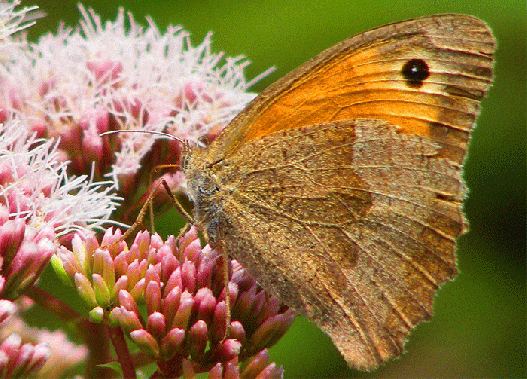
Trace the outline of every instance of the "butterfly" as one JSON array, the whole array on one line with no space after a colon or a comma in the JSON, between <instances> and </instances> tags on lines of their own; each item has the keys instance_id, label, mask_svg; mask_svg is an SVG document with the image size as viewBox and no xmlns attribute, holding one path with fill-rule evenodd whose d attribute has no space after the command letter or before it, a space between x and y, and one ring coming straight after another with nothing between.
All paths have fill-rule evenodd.
<instances>
[{"instance_id":1,"label":"butterfly","mask_svg":"<svg viewBox=\"0 0 527 379\"><path fill-rule=\"evenodd\" d=\"M238 260L265 289L308 318L329 335L350 366L370 371L383 362L402 354L408 335L417 324L432 317L434 296L439 287L456 276L456 239L468 229L461 207L466 191L461 174L471 133L480 109L480 102L492 84L495 41L490 29L483 21L471 16L447 14L425 17L386 25L349 38L326 50L288 74L262 92L233 120L207 148L194 147L185 154L182 166L194 206L194 221L213 246L222 245L230 257Z\"/></svg>"}]
</instances>

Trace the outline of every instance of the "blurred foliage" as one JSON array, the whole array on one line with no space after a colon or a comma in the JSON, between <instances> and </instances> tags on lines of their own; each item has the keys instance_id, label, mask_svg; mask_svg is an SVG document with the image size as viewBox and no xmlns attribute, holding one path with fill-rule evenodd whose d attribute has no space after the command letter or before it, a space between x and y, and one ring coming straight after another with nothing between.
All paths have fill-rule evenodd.
<instances>
[{"instance_id":1,"label":"blurred foliage","mask_svg":"<svg viewBox=\"0 0 527 379\"><path fill-rule=\"evenodd\" d=\"M352 35L380 25L409 18L439 13L463 13L476 15L490 24L498 41L495 83L483 105L482 113L472 140L465 176L471 192L465 208L471 225L471 231L460 239L458 261L461 273L456 281L445 286L437 296L435 316L432 321L417 328L406 347L408 351L402 358L371 373L358 373L348 369L329 339L306 320L299 318L286 336L271 352L273 360L285 366L286 378L345 377L521 377L526 376L525 254L526 210L525 169L527 61L526 56L527 15L525 0L507 1L441 0L341 1L321 2L317 0L244 0L129 1L94 0L83 2L106 19L115 19L118 7L123 6L140 22L149 14L162 30L169 24L180 24L192 33L194 43L200 42L208 31L214 31L213 48L230 56L245 55L255 62L246 70L249 79L272 65L278 70L253 88L258 91L322 50ZM29 30L30 38L35 39L43 33L56 30L60 19L74 26L78 20L77 0L33 0L22 2L27 5L37 4L48 15ZM172 213L164 230L176 234Z\"/></svg>"}]
</instances>

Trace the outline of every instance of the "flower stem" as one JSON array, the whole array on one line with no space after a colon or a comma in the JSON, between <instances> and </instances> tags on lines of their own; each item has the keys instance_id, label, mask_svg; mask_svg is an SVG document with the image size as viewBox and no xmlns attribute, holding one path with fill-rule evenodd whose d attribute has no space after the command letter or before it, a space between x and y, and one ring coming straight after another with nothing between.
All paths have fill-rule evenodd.
<instances>
[{"instance_id":1,"label":"flower stem","mask_svg":"<svg viewBox=\"0 0 527 379\"><path fill-rule=\"evenodd\" d=\"M76 322L84 320L80 314L71 307L46 291L36 286L33 286L26 291L25 295L29 297L37 304L43 308L51 312L63 321L66 322Z\"/></svg>"},{"instance_id":2,"label":"flower stem","mask_svg":"<svg viewBox=\"0 0 527 379\"><path fill-rule=\"evenodd\" d=\"M124 378L136 378L136 374L131 355L129 351L121 328L119 327L108 327L110 338L114 347L117 357L122 369Z\"/></svg>"}]
</instances>

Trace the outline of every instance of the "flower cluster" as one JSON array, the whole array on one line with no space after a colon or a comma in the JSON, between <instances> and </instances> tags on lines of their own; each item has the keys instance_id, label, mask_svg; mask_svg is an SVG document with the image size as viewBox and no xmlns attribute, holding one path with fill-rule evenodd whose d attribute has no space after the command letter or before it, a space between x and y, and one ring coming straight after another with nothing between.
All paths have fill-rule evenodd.
<instances>
[{"instance_id":1,"label":"flower cluster","mask_svg":"<svg viewBox=\"0 0 527 379\"><path fill-rule=\"evenodd\" d=\"M30 132L26 124L15 118L9 118L0 125L0 203L0 222L15 218L23 219L30 226L38 231L49 228L60 237L78 231L85 234L94 229L102 229L117 206L119 198L113 194L114 188L111 182L94 182L86 175L76 177L67 174L67 163L62 161L55 141L51 139L40 139Z\"/></svg>"},{"instance_id":2,"label":"flower cluster","mask_svg":"<svg viewBox=\"0 0 527 379\"><path fill-rule=\"evenodd\" d=\"M15 299L21 296L25 290L34 284L48 263L50 258L56 249L53 243L53 232L47 228L37 233L33 228L26 225L24 220L19 219L17 220L8 220L0 225L0 297L4 299Z\"/></svg>"},{"instance_id":3,"label":"flower cluster","mask_svg":"<svg viewBox=\"0 0 527 379\"><path fill-rule=\"evenodd\" d=\"M2 51L3 63L0 68L0 124L10 114L15 114L26 122L29 128L41 137L58 139L62 159L69 161L68 170L70 174L85 175L93 172L94 178L112 177L119 188L119 194L125 201L122 208L128 212L148 183L148 176L154 167L161 165L177 165L180 155L180 144L143 133L122 133L110 135L100 135L105 132L120 130L161 131L196 144L204 137L211 140L255 95L245 92L251 84L244 81L243 68L249 63L240 58L225 58L211 52L210 34L198 47L192 47L187 33L179 27L171 27L162 35L151 20L146 28L136 23L130 14L127 18L122 10L115 21L103 23L97 15L80 7L83 17L80 28L75 29L63 28L56 34L43 35L37 44ZM174 173L165 173L177 190L182 180L182 176Z\"/></svg>"},{"instance_id":4,"label":"flower cluster","mask_svg":"<svg viewBox=\"0 0 527 379\"><path fill-rule=\"evenodd\" d=\"M10 119L0 126L0 196L0 296L5 299L15 299L22 295L26 289L33 285L55 252L58 239L75 231L91 232L92 228L101 227L104 221L108 219L116 204L116 197L111 195L109 187L101 191L103 184L90 183L85 176L76 178L66 176L66 165L58 160L55 142L51 140L40 140L30 135L27 130L18 120Z\"/></svg>"},{"instance_id":5,"label":"flower cluster","mask_svg":"<svg viewBox=\"0 0 527 379\"><path fill-rule=\"evenodd\" d=\"M287 331L295 314L274 297L267 295L236 261L227 262L214 250L201 244L194 227L180 238L161 239L157 234L139 233L129 246L123 239L120 231L106 230L107 225L124 226L134 221L137 207L148 194L151 171L158 165L178 164L181 146L179 142L162 139L158 135L139 133L102 134L114 131L142 131L165 132L195 145L211 139L255 96L246 90L253 83L245 80L243 70L247 62L241 58L230 59L211 52L209 35L198 47L191 46L187 32L174 26L162 34L150 19L144 28L121 10L116 20L103 23L95 13L79 7L83 17L77 29L61 27L57 33L41 37L37 43L29 44L23 35L13 36L39 17L31 12L35 8L15 9L18 1L0 3L0 211L0 376L8 378L38 375L56 377L83 360L87 377L112 377L115 373L105 365L117 359L125 377L135 377L137 368L150 362L158 365L154 377L194 377L195 373L208 372L210 378L281 378L283 369L270 362L267 350ZM62 331L50 332L26 326L19 305L29 298L72 327L85 346L72 345ZM74 288L87 308L87 318L37 285L39 277L50 261L65 284ZM181 172L163 171L163 177L175 192L184 193L184 177ZM129 353L125 336L134 343L139 353ZM155 195L156 204L166 202L166 197ZM100 244L97 232L106 231ZM230 277L226 285L226 266ZM117 357L112 356L111 343Z\"/></svg>"},{"instance_id":6,"label":"flower cluster","mask_svg":"<svg viewBox=\"0 0 527 379\"><path fill-rule=\"evenodd\" d=\"M253 371L267 361L267 355L263 350L276 342L286 331L294 318L293 311L283 306L278 299L268 296L236 261L229 261L230 280L228 285L232 316L228 332L226 331L227 309L222 260L218 253L207 245L203 249L194 226L178 240L171 236L164 241L158 236L143 232L138 234L130 247L120 239L121 233L108 231L102 239L102 248L94 237L83 239L74 237L72 251L62 247L53 261L54 266L66 282L76 287L89 309L92 321L99 322L107 319L111 325L119 325L142 351L157 362L159 374L163 377L176 377L190 371L201 372L234 366L256 355L256 363L250 366ZM140 312L141 304L145 304L146 312ZM275 368L270 372L275 373L281 369Z\"/></svg>"},{"instance_id":7,"label":"flower cluster","mask_svg":"<svg viewBox=\"0 0 527 379\"><path fill-rule=\"evenodd\" d=\"M86 176L74 177L66 175L66 164L58 160L57 144L52 140L37 139L20 120L9 118L0 127L0 300L0 322L7 320L16 307L12 301L19 299L36 283L60 243L67 243L68 239L75 231L89 234L95 228L102 228L116 205L116 198L104 183L92 183ZM41 369L53 350L54 355L50 362L56 362L48 372L61 373L65 363L70 363L69 367L77 362L62 359L56 360L64 350L50 349L48 344L39 340L40 333L34 333L37 337L35 342L22 337L22 333L28 330L23 323L10 323L9 329L4 322L0 327L0 371L3 377L26 377ZM48 340L58 340L59 335L53 334L54 338ZM59 343L60 348L67 346Z\"/></svg>"},{"instance_id":8,"label":"flower cluster","mask_svg":"<svg viewBox=\"0 0 527 379\"><path fill-rule=\"evenodd\" d=\"M38 344L34 345L30 343L23 344L20 336L16 334L12 334L0 343L0 374L2 377L9 378L25 377L34 372L39 370L43 366L50 354L50 350L48 346L44 344Z\"/></svg>"}]
</instances>

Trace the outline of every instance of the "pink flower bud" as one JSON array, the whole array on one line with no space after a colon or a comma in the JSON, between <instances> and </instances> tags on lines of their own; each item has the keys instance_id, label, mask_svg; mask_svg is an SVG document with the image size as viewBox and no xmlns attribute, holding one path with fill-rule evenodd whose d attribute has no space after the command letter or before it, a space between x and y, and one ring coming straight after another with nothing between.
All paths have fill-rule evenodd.
<instances>
[{"instance_id":1,"label":"pink flower bud","mask_svg":"<svg viewBox=\"0 0 527 379\"><path fill-rule=\"evenodd\" d=\"M163 314L159 312L154 312L149 315L147 321L147 331L154 336L156 340L161 341L166 334L166 322L165 318Z\"/></svg>"},{"instance_id":2,"label":"pink flower bud","mask_svg":"<svg viewBox=\"0 0 527 379\"><path fill-rule=\"evenodd\" d=\"M166 295L164 299L164 304L163 309L165 316L168 325L173 325L173 320L179 306L181 294L181 287L176 287Z\"/></svg>"},{"instance_id":3,"label":"pink flower bud","mask_svg":"<svg viewBox=\"0 0 527 379\"><path fill-rule=\"evenodd\" d=\"M228 362L226 365L225 369L224 378L227 379L240 379L239 370L237 363L232 362Z\"/></svg>"},{"instance_id":4,"label":"pink flower bud","mask_svg":"<svg viewBox=\"0 0 527 379\"><path fill-rule=\"evenodd\" d=\"M256 354L242 372L243 377L256 378L260 372L266 368L269 362L269 356L268 351L269 350L265 349Z\"/></svg>"},{"instance_id":5,"label":"pink flower bud","mask_svg":"<svg viewBox=\"0 0 527 379\"><path fill-rule=\"evenodd\" d=\"M223 379L222 373L223 371L223 366L221 363L217 363L209 372L207 378L210 379Z\"/></svg>"},{"instance_id":6,"label":"pink flower bud","mask_svg":"<svg viewBox=\"0 0 527 379\"><path fill-rule=\"evenodd\" d=\"M198 289L198 291L194 297L195 305L197 308L197 318L203 320L207 323L211 321L216 305L216 300L210 288L205 288Z\"/></svg>"},{"instance_id":7,"label":"pink flower bud","mask_svg":"<svg viewBox=\"0 0 527 379\"><path fill-rule=\"evenodd\" d=\"M127 290L128 286L128 277L125 275L119 276L119 279L116 281L113 292L112 293L112 297L114 297L118 296L119 292L122 290Z\"/></svg>"},{"instance_id":8,"label":"pink flower bud","mask_svg":"<svg viewBox=\"0 0 527 379\"><path fill-rule=\"evenodd\" d=\"M244 328L241 322L237 321L232 321L230 327L229 332L229 336L232 338L237 340L243 343L245 343L246 339L246 333Z\"/></svg>"},{"instance_id":9,"label":"pink flower bud","mask_svg":"<svg viewBox=\"0 0 527 379\"><path fill-rule=\"evenodd\" d=\"M107 286L111 289L115 284L115 274L116 276L113 260L108 250L96 249L93 255L93 272L98 274L102 276Z\"/></svg>"},{"instance_id":10,"label":"pink flower bud","mask_svg":"<svg viewBox=\"0 0 527 379\"><path fill-rule=\"evenodd\" d=\"M187 329L192 310L194 302L193 296L186 291L180 296L180 304L176 313L174 316L171 328L177 327L183 329Z\"/></svg>"},{"instance_id":11,"label":"pink flower bud","mask_svg":"<svg viewBox=\"0 0 527 379\"><path fill-rule=\"evenodd\" d=\"M138 314L132 311L127 310L123 307L116 308L121 310L114 312L113 318L119 322L124 329L130 333L132 331L142 329L142 323L140 319Z\"/></svg>"},{"instance_id":12,"label":"pink flower bud","mask_svg":"<svg viewBox=\"0 0 527 379\"><path fill-rule=\"evenodd\" d=\"M18 250L24 238L25 224L24 220L18 219L13 221L9 220L2 225L0 225L0 253L4 261L9 262L12 260L15 254Z\"/></svg>"},{"instance_id":13,"label":"pink flower bud","mask_svg":"<svg viewBox=\"0 0 527 379\"><path fill-rule=\"evenodd\" d=\"M9 317L14 314L17 308L15 304L11 301L2 299L0 299L0 325Z\"/></svg>"},{"instance_id":14,"label":"pink flower bud","mask_svg":"<svg viewBox=\"0 0 527 379\"><path fill-rule=\"evenodd\" d=\"M217 342L221 341L224 338L226 330L226 323L227 309L225 301L221 301L216 305L212 319L211 336L212 341Z\"/></svg>"},{"instance_id":15,"label":"pink flower bud","mask_svg":"<svg viewBox=\"0 0 527 379\"><path fill-rule=\"evenodd\" d=\"M129 311L135 312L135 313L139 314L139 310L137 304L135 300L130 294L130 293L125 290L121 290L120 292L119 290L118 296L119 304Z\"/></svg>"},{"instance_id":16,"label":"pink flower bud","mask_svg":"<svg viewBox=\"0 0 527 379\"><path fill-rule=\"evenodd\" d=\"M185 352L185 347L183 343L184 342L186 333L185 330L177 328L173 328L167 334L164 338L161 344L161 349L163 358L167 360L171 358L174 354L178 353L184 356Z\"/></svg>"},{"instance_id":17,"label":"pink flower bud","mask_svg":"<svg viewBox=\"0 0 527 379\"><path fill-rule=\"evenodd\" d=\"M196 268L192 262L186 260L181 266L181 275L183 288L187 290L191 293L195 292L196 284L196 278L195 280L196 272Z\"/></svg>"},{"instance_id":18,"label":"pink flower bud","mask_svg":"<svg viewBox=\"0 0 527 379\"><path fill-rule=\"evenodd\" d=\"M135 330L130 333L130 337L139 348L146 354L156 359L159 355L159 347L157 342L153 336L144 329L138 329L140 330Z\"/></svg>"},{"instance_id":19,"label":"pink flower bud","mask_svg":"<svg viewBox=\"0 0 527 379\"><path fill-rule=\"evenodd\" d=\"M204 353L207 343L207 335L208 331L207 324L203 320L199 320L189 329L189 339L190 353L192 358L198 361Z\"/></svg>"},{"instance_id":20,"label":"pink flower bud","mask_svg":"<svg viewBox=\"0 0 527 379\"><path fill-rule=\"evenodd\" d=\"M130 291L131 296L135 298L144 298L144 294L146 285L146 281L145 278L141 278Z\"/></svg>"},{"instance_id":21,"label":"pink flower bud","mask_svg":"<svg viewBox=\"0 0 527 379\"><path fill-rule=\"evenodd\" d=\"M153 281L149 281L146 287L145 294L145 299L148 313L151 314L160 310L162 301L161 296L161 290L159 282Z\"/></svg>"},{"instance_id":22,"label":"pink flower bud","mask_svg":"<svg viewBox=\"0 0 527 379\"><path fill-rule=\"evenodd\" d=\"M95 293L96 298L98 303L101 307L106 308L110 305L111 301L110 295L110 291L104 280L101 275L97 274L93 274L92 277L93 288Z\"/></svg>"},{"instance_id":23,"label":"pink flower bud","mask_svg":"<svg viewBox=\"0 0 527 379\"><path fill-rule=\"evenodd\" d=\"M75 285L79 294L86 303L90 308L94 308L98 305L96 296L91 284L88 280L83 274L79 273L75 273L74 276Z\"/></svg>"},{"instance_id":24,"label":"pink flower bud","mask_svg":"<svg viewBox=\"0 0 527 379\"><path fill-rule=\"evenodd\" d=\"M240 353L242 344L241 342L234 339L227 339L215 347L211 353L215 360L226 362L237 357Z\"/></svg>"}]
</instances>

